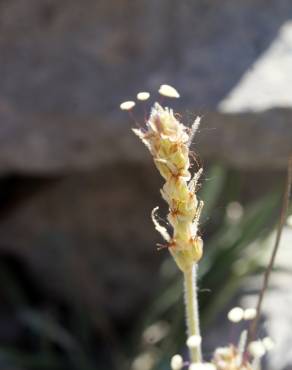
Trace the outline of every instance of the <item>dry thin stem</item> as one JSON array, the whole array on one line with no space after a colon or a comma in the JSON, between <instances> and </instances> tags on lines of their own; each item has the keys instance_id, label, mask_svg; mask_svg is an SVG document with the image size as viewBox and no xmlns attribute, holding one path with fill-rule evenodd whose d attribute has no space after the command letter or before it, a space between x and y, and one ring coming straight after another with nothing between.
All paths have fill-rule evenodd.
<instances>
[{"instance_id":1,"label":"dry thin stem","mask_svg":"<svg viewBox=\"0 0 292 370\"><path fill-rule=\"evenodd\" d=\"M278 251L281 237L283 228L285 224L289 202L290 195L291 191L292 177L292 156L288 159L288 164L287 179L286 184L281 210L279 222L277 232L275 243L271 257L267 268L264 275L263 284L259 295L256 309L257 313L255 318L252 322L249 331L249 336L247 344L254 340L258 324L260 318L263 300L268 284L269 280L274 264L277 252Z\"/></svg>"},{"instance_id":2,"label":"dry thin stem","mask_svg":"<svg viewBox=\"0 0 292 370\"><path fill-rule=\"evenodd\" d=\"M197 267L195 263L192 268L184 272L185 296L186 317L187 321L187 331L188 337L195 335L200 336L199 320L198 303L197 295L196 274L196 269ZM189 349L190 355L190 359L192 363L200 362L202 361L201 346L200 343L198 346Z\"/></svg>"}]
</instances>

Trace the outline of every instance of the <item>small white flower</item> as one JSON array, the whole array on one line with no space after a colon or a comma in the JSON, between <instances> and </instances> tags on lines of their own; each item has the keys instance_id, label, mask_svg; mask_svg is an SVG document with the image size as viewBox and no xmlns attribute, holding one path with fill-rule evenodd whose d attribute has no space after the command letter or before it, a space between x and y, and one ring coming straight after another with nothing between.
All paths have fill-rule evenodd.
<instances>
[{"instance_id":1,"label":"small white flower","mask_svg":"<svg viewBox=\"0 0 292 370\"><path fill-rule=\"evenodd\" d=\"M123 110L130 110L137 104L133 101L126 101L120 104L120 109Z\"/></svg>"},{"instance_id":2,"label":"small white flower","mask_svg":"<svg viewBox=\"0 0 292 370\"><path fill-rule=\"evenodd\" d=\"M188 347L189 348L196 348L200 346L198 345L200 345L202 341L202 337L199 335L193 335L191 336L187 339L186 344Z\"/></svg>"},{"instance_id":3,"label":"small white flower","mask_svg":"<svg viewBox=\"0 0 292 370\"><path fill-rule=\"evenodd\" d=\"M177 355L174 355L171 359L170 365L172 370L181 370L183 366L183 359L179 354L175 354Z\"/></svg>"},{"instance_id":4,"label":"small white flower","mask_svg":"<svg viewBox=\"0 0 292 370\"><path fill-rule=\"evenodd\" d=\"M179 98L180 96L177 90L173 87L169 85L164 84L162 85L161 85L158 91L159 93L160 94L166 97L173 98Z\"/></svg>"},{"instance_id":5,"label":"small white flower","mask_svg":"<svg viewBox=\"0 0 292 370\"><path fill-rule=\"evenodd\" d=\"M240 307L234 307L229 311L227 316L230 321L234 323L238 323L239 322L243 319L244 315L244 312L242 308Z\"/></svg>"},{"instance_id":6,"label":"small white flower","mask_svg":"<svg viewBox=\"0 0 292 370\"><path fill-rule=\"evenodd\" d=\"M150 95L150 93L148 92L139 92L137 95L137 99L141 101L145 101L149 99Z\"/></svg>"}]
</instances>

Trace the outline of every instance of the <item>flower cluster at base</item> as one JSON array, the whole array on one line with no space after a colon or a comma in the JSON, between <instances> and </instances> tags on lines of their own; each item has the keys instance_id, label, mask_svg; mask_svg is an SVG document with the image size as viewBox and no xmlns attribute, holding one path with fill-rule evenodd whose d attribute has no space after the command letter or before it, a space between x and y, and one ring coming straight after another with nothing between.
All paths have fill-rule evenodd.
<instances>
[{"instance_id":1,"label":"flower cluster at base","mask_svg":"<svg viewBox=\"0 0 292 370\"><path fill-rule=\"evenodd\" d=\"M146 130L138 129L133 129L134 133L140 138L152 154L156 166L162 176L166 180L161 192L162 196L169 206L169 213L167 218L173 229L173 235L171 237L165 227L161 226L158 222L156 216L156 207L152 213L152 218L155 226L167 243L167 246L178 266L182 271L186 271L193 267L193 263L198 262L202 256L203 241L197 234L199 217L204 203L196 198L197 183L202 172L201 168L191 177L190 171L189 148L193 137L199 125L199 119L196 120L190 129L178 121L172 110L168 108L164 108L156 102L153 107L149 118L146 124Z\"/></svg>"}]
</instances>

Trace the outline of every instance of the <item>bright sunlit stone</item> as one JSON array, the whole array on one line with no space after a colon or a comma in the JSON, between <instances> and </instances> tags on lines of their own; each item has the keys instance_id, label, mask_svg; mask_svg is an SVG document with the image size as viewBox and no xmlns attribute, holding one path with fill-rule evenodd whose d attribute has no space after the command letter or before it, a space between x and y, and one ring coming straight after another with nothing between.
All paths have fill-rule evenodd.
<instances>
[{"instance_id":1,"label":"bright sunlit stone","mask_svg":"<svg viewBox=\"0 0 292 370\"><path fill-rule=\"evenodd\" d=\"M162 85L161 85L158 91L159 93L160 94L166 97L173 98L179 98L180 96L177 90L173 87L169 85L164 84Z\"/></svg>"}]
</instances>

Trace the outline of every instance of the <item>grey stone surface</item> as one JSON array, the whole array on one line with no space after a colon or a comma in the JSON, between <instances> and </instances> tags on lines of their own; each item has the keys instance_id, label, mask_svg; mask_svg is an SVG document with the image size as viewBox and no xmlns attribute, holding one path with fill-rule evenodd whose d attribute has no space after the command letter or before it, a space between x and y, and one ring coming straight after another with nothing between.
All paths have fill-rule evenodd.
<instances>
[{"instance_id":1,"label":"grey stone surface","mask_svg":"<svg viewBox=\"0 0 292 370\"><path fill-rule=\"evenodd\" d=\"M292 4L290 0L223 1L219 3L203 0L192 1L154 0L132 2L128 0L117 2L86 0L59 1L55 0L9 0L0 3L0 110L1 116L0 139L0 172L48 173L95 168L110 158L126 160L141 156L138 149L132 150L132 139L126 133L130 128L124 124L128 120L117 111L120 101L133 97L140 89L155 91L162 82L176 85L183 97L182 102L175 103L174 107L183 113L186 108L191 111L192 115L216 111L218 105L238 83L243 75L269 47L277 35L281 26L292 16ZM269 151L256 150L255 130L261 142L259 148L270 145L269 134L259 124L247 138L244 126L261 121L261 116L226 117L227 121L233 121L239 135L229 138L225 157L220 157L223 142L218 139L218 145L212 146L206 140L206 147L202 147L203 155L208 158L209 149L220 159L240 167L241 161L232 161L244 139L246 145L251 147L253 155L249 157L249 149L245 150L244 166L256 163L263 166L284 167L290 142L291 121L289 112L276 119L280 122L280 126L271 128L275 143ZM211 126L224 137L228 137L229 124L225 125L225 116L215 117ZM274 114L267 114L265 121L273 122ZM213 130L206 136L213 136ZM284 143L285 151L279 144Z\"/></svg>"}]
</instances>

